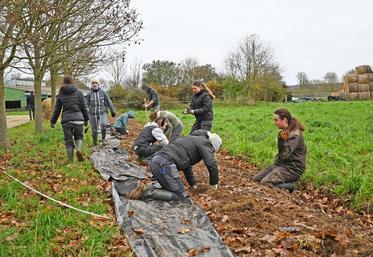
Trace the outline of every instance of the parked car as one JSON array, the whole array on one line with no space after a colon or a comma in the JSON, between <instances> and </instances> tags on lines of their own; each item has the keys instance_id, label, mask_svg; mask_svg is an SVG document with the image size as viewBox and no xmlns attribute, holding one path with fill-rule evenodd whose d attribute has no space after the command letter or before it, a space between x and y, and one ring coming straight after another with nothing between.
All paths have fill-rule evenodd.
<instances>
[{"instance_id":1,"label":"parked car","mask_svg":"<svg viewBox=\"0 0 373 257\"><path fill-rule=\"evenodd\" d=\"M346 99L342 97L338 96L329 96L327 97L328 101L346 101Z\"/></svg>"}]
</instances>

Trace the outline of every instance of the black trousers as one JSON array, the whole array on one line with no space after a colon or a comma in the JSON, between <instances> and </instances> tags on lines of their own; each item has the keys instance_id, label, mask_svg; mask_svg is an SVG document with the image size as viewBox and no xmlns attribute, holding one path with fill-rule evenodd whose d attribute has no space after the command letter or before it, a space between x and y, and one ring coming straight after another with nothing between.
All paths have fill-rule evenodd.
<instances>
[{"instance_id":1,"label":"black trousers","mask_svg":"<svg viewBox=\"0 0 373 257\"><path fill-rule=\"evenodd\" d=\"M196 130L202 129L208 131L210 131L212 126L212 120L196 120L192 127L190 134Z\"/></svg>"},{"instance_id":2,"label":"black trousers","mask_svg":"<svg viewBox=\"0 0 373 257\"><path fill-rule=\"evenodd\" d=\"M62 124L64 135L65 147L68 148L74 148L74 140L79 140L79 139L83 140L84 139L83 128L83 124L75 124L73 123L67 122Z\"/></svg>"}]
</instances>

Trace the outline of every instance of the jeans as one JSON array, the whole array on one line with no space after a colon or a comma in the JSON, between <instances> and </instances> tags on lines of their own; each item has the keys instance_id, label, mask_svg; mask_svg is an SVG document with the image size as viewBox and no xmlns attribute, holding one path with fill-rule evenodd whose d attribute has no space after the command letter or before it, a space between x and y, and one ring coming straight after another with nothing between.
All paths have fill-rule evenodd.
<instances>
[{"instance_id":1,"label":"jeans","mask_svg":"<svg viewBox=\"0 0 373 257\"><path fill-rule=\"evenodd\" d=\"M90 121L92 132L92 136L96 136L97 135L99 130L102 132L106 132L108 120L107 113L104 113L96 115L94 114L90 114Z\"/></svg>"}]
</instances>

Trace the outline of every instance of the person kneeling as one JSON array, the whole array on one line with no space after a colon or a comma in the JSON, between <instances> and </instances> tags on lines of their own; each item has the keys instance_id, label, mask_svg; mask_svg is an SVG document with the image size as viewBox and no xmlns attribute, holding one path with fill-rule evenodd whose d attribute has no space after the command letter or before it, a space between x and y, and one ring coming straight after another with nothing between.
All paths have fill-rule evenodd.
<instances>
[{"instance_id":1,"label":"person kneeling","mask_svg":"<svg viewBox=\"0 0 373 257\"><path fill-rule=\"evenodd\" d=\"M276 156L274 164L261 171L253 177L253 180L269 186L272 186L283 189L288 189L291 193L295 188L295 182L299 180L306 168L306 157L307 149L302 132L304 131L304 125L295 118L291 116L290 112L284 108L274 111L274 121L276 126L281 130L278 135L278 153Z\"/></svg>"},{"instance_id":2,"label":"person kneeling","mask_svg":"<svg viewBox=\"0 0 373 257\"><path fill-rule=\"evenodd\" d=\"M114 126L115 131L121 134L122 135L128 134L128 120L131 118L135 118L135 112L131 111L128 111L128 112L121 114L116 120Z\"/></svg>"},{"instance_id":3,"label":"person kneeling","mask_svg":"<svg viewBox=\"0 0 373 257\"><path fill-rule=\"evenodd\" d=\"M163 132L167 129L168 121L164 118L158 118L153 122L147 123L136 139L133 148L135 152L141 159L150 160L156 152L160 150L164 145L168 145L169 141ZM161 144L154 144L158 142Z\"/></svg>"},{"instance_id":4,"label":"person kneeling","mask_svg":"<svg viewBox=\"0 0 373 257\"><path fill-rule=\"evenodd\" d=\"M218 151L221 145L222 141L219 135L203 130L198 130L186 137L177 139L172 143L161 150L154 156L149 164L149 167L153 175L162 187L162 189L146 190L142 197L143 199L148 197L157 200L162 200L166 201L173 200L182 200L186 199L187 195L185 191L184 186L179 176L179 170L182 170L188 183L192 188L196 188L197 183L191 166L203 160L209 172L209 182L212 189L216 190L218 186L218 168L214 153Z\"/></svg>"}]
</instances>

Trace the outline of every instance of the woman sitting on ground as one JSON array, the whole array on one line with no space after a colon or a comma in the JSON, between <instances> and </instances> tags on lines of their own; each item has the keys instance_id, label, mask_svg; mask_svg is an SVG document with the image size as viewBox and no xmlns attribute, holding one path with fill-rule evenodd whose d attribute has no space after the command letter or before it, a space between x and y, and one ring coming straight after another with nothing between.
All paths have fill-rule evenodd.
<instances>
[{"instance_id":1,"label":"woman sitting on ground","mask_svg":"<svg viewBox=\"0 0 373 257\"><path fill-rule=\"evenodd\" d=\"M286 189L292 192L295 188L294 182L298 181L306 169L306 156L307 148L303 138L304 125L297 119L291 116L290 112L284 108L275 110L274 115L274 121L277 127L281 130L278 135L278 153L276 156L274 164L264 169L254 176L253 180L266 185Z\"/></svg>"},{"instance_id":2,"label":"woman sitting on ground","mask_svg":"<svg viewBox=\"0 0 373 257\"><path fill-rule=\"evenodd\" d=\"M163 132L167 129L169 122L164 118L158 118L152 122L146 124L143 129L135 140L133 148L134 148L135 152L141 159L145 159L147 160L151 159L153 155L165 145L169 145L169 141ZM159 144L155 143L159 142Z\"/></svg>"}]
</instances>

